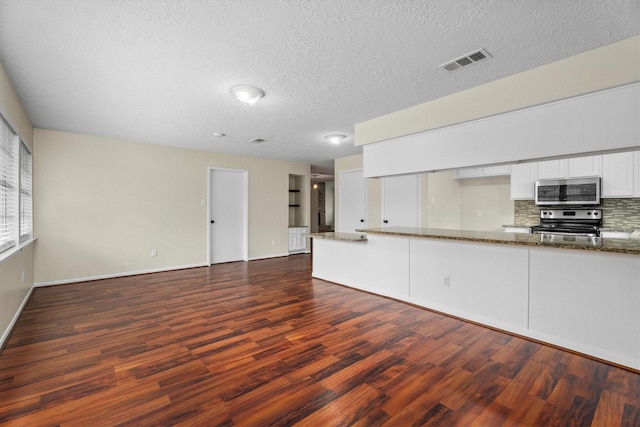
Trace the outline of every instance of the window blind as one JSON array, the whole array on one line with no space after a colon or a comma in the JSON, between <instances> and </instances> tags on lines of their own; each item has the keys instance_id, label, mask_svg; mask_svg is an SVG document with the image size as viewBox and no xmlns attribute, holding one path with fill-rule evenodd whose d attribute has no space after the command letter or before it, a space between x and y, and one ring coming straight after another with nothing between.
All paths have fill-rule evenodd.
<instances>
[{"instance_id":1,"label":"window blind","mask_svg":"<svg viewBox=\"0 0 640 427\"><path fill-rule=\"evenodd\" d=\"M21 243L31 238L32 236L33 223L32 218L32 155L26 145L21 140L20 149L20 207L20 241Z\"/></svg>"},{"instance_id":2,"label":"window blind","mask_svg":"<svg viewBox=\"0 0 640 427\"><path fill-rule=\"evenodd\" d=\"M17 174L16 141L18 136L4 119L0 119L0 253L16 245L17 225L17 201L16 192Z\"/></svg>"}]
</instances>

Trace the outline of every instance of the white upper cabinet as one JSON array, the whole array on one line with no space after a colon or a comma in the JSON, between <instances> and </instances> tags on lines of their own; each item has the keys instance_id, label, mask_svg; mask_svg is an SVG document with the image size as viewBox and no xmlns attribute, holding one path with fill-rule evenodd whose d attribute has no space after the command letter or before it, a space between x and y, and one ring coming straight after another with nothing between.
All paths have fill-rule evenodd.
<instances>
[{"instance_id":1,"label":"white upper cabinet","mask_svg":"<svg viewBox=\"0 0 640 427\"><path fill-rule=\"evenodd\" d=\"M567 164L567 178L589 177L602 175L602 156L598 155L596 156L587 156L568 159Z\"/></svg>"},{"instance_id":2,"label":"white upper cabinet","mask_svg":"<svg viewBox=\"0 0 640 427\"><path fill-rule=\"evenodd\" d=\"M634 158L638 152L626 152L624 153L608 154L602 156L602 189L603 197L631 197L638 196L634 189Z\"/></svg>"},{"instance_id":3,"label":"white upper cabinet","mask_svg":"<svg viewBox=\"0 0 640 427\"><path fill-rule=\"evenodd\" d=\"M493 165L495 166L476 167L470 168L456 169L454 172L454 179L478 178L509 175L511 171L511 165Z\"/></svg>"},{"instance_id":4,"label":"white upper cabinet","mask_svg":"<svg viewBox=\"0 0 640 427\"><path fill-rule=\"evenodd\" d=\"M534 184L537 179L556 179L575 178L591 176L602 176L602 198L640 197L640 151L629 152L546 161L513 165L511 175L511 200L534 200Z\"/></svg>"},{"instance_id":5,"label":"white upper cabinet","mask_svg":"<svg viewBox=\"0 0 640 427\"><path fill-rule=\"evenodd\" d=\"M602 156L599 155L595 156L588 156L565 159L554 160L538 162L538 179L559 179L598 176L602 176Z\"/></svg>"},{"instance_id":6,"label":"white upper cabinet","mask_svg":"<svg viewBox=\"0 0 640 427\"><path fill-rule=\"evenodd\" d=\"M522 163L518 164L512 165L511 170L511 183L510 181L511 197L512 200L534 200L534 186L535 182L538 178L538 172L537 163Z\"/></svg>"},{"instance_id":7,"label":"white upper cabinet","mask_svg":"<svg viewBox=\"0 0 640 427\"><path fill-rule=\"evenodd\" d=\"M563 159L564 160L552 160L539 162L537 163L538 171L538 179L562 179L567 177L567 161Z\"/></svg>"},{"instance_id":8,"label":"white upper cabinet","mask_svg":"<svg viewBox=\"0 0 640 427\"><path fill-rule=\"evenodd\" d=\"M456 169L454 172L454 177L455 179L478 178L483 176L483 167L475 167L473 168Z\"/></svg>"}]
</instances>

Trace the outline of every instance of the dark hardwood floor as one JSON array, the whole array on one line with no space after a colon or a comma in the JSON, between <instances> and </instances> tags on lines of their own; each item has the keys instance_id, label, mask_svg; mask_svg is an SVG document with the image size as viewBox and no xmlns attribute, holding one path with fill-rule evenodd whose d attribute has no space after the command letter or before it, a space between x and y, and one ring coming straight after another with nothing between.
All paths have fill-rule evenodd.
<instances>
[{"instance_id":1,"label":"dark hardwood floor","mask_svg":"<svg viewBox=\"0 0 640 427\"><path fill-rule=\"evenodd\" d=\"M640 426L640 374L398 302L311 278L308 254L289 257L35 289L0 357L0 424L27 426L89 426L146 425L243 426L291 425L326 426L410 426L414 425L471 426Z\"/></svg>"}]
</instances>

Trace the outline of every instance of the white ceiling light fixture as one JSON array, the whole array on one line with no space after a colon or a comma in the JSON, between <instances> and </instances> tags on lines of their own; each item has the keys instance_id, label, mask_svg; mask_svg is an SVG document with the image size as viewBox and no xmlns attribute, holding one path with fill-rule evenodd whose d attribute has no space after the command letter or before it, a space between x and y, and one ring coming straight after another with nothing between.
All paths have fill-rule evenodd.
<instances>
[{"instance_id":1,"label":"white ceiling light fixture","mask_svg":"<svg viewBox=\"0 0 640 427\"><path fill-rule=\"evenodd\" d=\"M240 86L235 86L230 89L230 93L237 99L241 102L249 106L254 104L258 101L266 94L259 88L247 85L238 85Z\"/></svg>"},{"instance_id":2,"label":"white ceiling light fixture","mask_svg":"<svg viewBox=\"0 0 640 427\"><path fill-rule=\"evenodd\" d=\"M333 144L336 145L340 144L347 136L343 134L329 134L325 136L325 140L326 139Z\"/></svg>"}]
</instances>

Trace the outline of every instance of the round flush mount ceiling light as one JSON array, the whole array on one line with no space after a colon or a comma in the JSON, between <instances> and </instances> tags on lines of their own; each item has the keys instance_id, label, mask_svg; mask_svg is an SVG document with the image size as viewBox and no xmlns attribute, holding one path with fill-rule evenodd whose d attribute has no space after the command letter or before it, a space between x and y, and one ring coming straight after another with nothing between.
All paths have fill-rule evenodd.
<instances>
[{"instance_id":1,"label":"round flush mount ceiling light","mask_svg":"<svg viewBox=\"0 0 640 427\"><path fill-rule=\"evenodd\" d=\"M329 134L325 136L325 140L326 139L333 144L336 145L340 144L347 136L343 134Z\"/></svg>"},{"instance_id":2,"label":"round flush mount ceiling light","mask_svg":"<svg viewBox=\"0 0 640 427\"><path fill-rule=\"evenodd\" d=\"M252 105L265 96L265 92L260 89L252 86L244 85L235 86L230 89L231 94L237 99L241 102L247 105Z\"/></svg>"}]
</instances>

